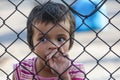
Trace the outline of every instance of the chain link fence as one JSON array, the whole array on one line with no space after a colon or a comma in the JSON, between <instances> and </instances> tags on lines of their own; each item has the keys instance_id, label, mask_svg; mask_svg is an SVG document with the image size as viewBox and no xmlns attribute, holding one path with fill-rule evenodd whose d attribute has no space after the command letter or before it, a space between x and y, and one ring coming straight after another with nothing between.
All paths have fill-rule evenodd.
<instances>
[{"instance_id":1,"label":"chain link fence","mask_svg":"<svg viewBox=\"0 0 120 80\"><path fill-rule=\"evenodd\" d=\"M75 42L73 47L70 52L70 56L74 61L78 61L84 64L86 73L85 76L85 80L119 80L120 78L120 26L119 28L120 22L119 24L120 18L120 1L118 0L98 0L97 6L94 2L96 0L88 0L91 4L95 6L95 9L90 13L86 15L81 14L77 12L74 8L72 10L76 15L80 17L80 16L85 17L82 22L88 27L89 31L83 31L77 32L77 29L82 27L81 26L81 25L76 29L75 36ZM0 80L12 80L12 75L14 71L13 68L13 64L16 63L20 62L22 60L30 58L34 56L37 56L32 52L31 52L28 46L28 44L26 40L26 23L28 15L33 7L38 4L41 4L45 1L41 0L1 0L0 3ZM102 28L96 30L92 28L83 21L87 18L88 18L96 13L97 12L98 12L104 17L103 22L105 21ZM66 5L71 9L71 6L75 4L77 0L56 0L56 2L60 2ZM106 10L107 14L100 10L103 6L106 6Z\"/></svg>"}]
</instances>

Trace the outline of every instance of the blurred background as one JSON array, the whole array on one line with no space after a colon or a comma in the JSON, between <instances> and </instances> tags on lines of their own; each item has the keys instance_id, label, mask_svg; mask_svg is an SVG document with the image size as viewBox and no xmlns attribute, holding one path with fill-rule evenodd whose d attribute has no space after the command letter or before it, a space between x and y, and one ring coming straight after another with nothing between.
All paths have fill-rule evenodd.
<instances>
[{"instance_id":1,"label":"blurred background","mask_svg":"<svg viewBox=\"0 0 120 80\"><path fill-rule=\"evenodd\" d=\"M120 78L120 1L118 0L105 0L105 3L104 0L65 0L65 3L61 0L54 0L52 1L63 3L63 4L67 3L69 5L79 14L74 14L76 21L75 42L73 47L69 53L71 58L76 61L78 61L84 64L86 73L86 80L119 80ZM17 63L22 60L25 59L35 56L33 52L32 54L27 44L26 37L26 24L27 18L30 12L35 5L41 4L46 1L50 1L48 0L0 0L0 80L7 80L11 79L13 71L13 64ZM99 8L100 5L103 5L97 11L88 17L83 17L92 13L95 9ZM83 16L78 15L82 13Z\"/></svg>"}]
</instances>

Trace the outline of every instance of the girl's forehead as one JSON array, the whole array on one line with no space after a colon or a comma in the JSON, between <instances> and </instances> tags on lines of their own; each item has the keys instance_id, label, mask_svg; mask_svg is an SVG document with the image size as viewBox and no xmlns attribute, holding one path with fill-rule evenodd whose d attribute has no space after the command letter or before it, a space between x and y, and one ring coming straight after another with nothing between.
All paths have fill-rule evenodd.
<instances>
[{"instance_id":1,"label":"girl's forehead","mask_svg":"<svg viewBox=\"0 0 120 80\"><path fill-rule=\"evenodd\" d=\"M58 32L60 31L69 33L70 31L70 23L67 21L62 21L62 22L54 24L52 23L47 23L47 24L43 22L42 24L42 22L38 23L35 24L35 26L34 31L43 32L44 33L53 31Z\"/></svg>"}]
</instances>

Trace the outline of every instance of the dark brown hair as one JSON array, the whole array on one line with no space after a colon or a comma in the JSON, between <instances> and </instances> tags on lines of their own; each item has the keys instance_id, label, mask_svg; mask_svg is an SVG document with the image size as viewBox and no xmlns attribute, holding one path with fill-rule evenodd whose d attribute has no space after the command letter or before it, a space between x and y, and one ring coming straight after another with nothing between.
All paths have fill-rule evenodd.
<instances>
[{"instance_id":1,"label":"dark brown hair","mask_svg":"<svg viewBox=\"0 0 120 80\"><path fill-rule=\"evenodd\" d=\"M61 22L61 21L65 21L68 20L70 24L70 33L69 31L70 37L70 47L68 48L71 48L73 44L74 33L75 27L75 20L73 15L67 6L64 5L60 3L57 3L49 1L50 2L45 3L41 5L38 5L34 7L29 15L27 22L27 39L29 46L31 49L32 50L34 49L33 42L33 30L34 32L33 27L36 27L33 25L37 22L45 22L47 24L51 22L55 24Z\"/></svg>"}]
</instances>

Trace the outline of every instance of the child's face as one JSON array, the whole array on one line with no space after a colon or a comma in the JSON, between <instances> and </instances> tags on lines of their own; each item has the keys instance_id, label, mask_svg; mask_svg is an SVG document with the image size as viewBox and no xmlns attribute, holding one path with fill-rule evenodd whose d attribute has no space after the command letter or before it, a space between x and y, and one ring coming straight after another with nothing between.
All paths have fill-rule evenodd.
<instances>
[{"instance_id":1,"label":"child's face","mask_svg":"<svg viewBox=\"0 0 120 80\"><path fill-rule=\"evenodd\" d=\"M69 37L70 39L69 31L70 33L70 25L68 21L64 21L59 23L61 25L56 24L58 25L56 25L52 23L44 24L46 23L39 23L35 24L36 28L34 28L33 41L33 45L35 46L34 48L34 52L36 52L36 54L45 59L46 59L47 56L52 52L58 50L59 47L59 51L61 51L64 55L65 53L66 55L69 50L70 42ZM56 53L58 54L61 52Z\"/></svg>"}]
</instances>

